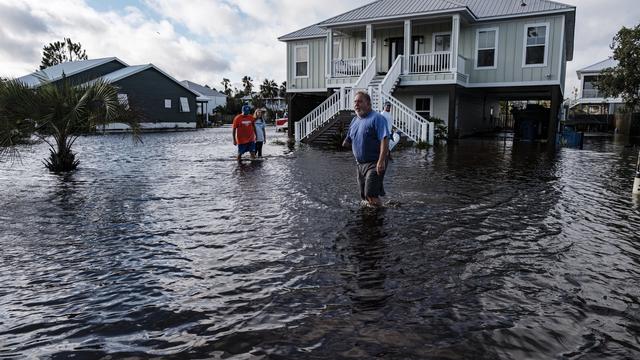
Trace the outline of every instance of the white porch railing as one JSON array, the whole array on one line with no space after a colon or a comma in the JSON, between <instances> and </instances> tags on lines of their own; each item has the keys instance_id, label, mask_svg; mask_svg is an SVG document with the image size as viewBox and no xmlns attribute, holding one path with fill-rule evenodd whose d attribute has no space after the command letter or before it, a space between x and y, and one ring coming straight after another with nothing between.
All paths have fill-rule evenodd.
<instances>
[{"instance_id":1,"label":"white porch railing","mask_svg":"<svg viewBox=\"0 0 640 360\"><path fill-rule=\"evenodd\" d=\"M366 67L353 87L355 89L365 89L373 79L376 74L376 59L377 58L373 57L367 67Z\"/></svg>"},{"instance_id":2,"label":"white porch railing","mask_svg":"<svg viewBox=\"0 0 640 360\"><path fill-rule=\"evenodd\" d=\"M400 101L389 94L384 92L381 94L382 100L391 102L391 113L393 121L393 125L412 140L418 142L425 142L432 145L434 141L434 123L426 120Z\"/></svg>"},{"instance_id":3,"label":"white porch railing","mask_svg":"<svg viewBox=\"0 0 640 360\"><path fill-rule=\"evenodd\" d=\"M381 93L386 93L391 94L393 87L399 78L402 72L403 55L399 55L395 60L384 79L383 80L380 85L380 89Z\"/></svg>"},{"instance_id":4,"label":"white porch railing","mask_svg":"<svg viewBox=\"0 0 640 360\"><path fill-rule=\"evenodd\" d=\"M360 76L364 70L367 64L366 62L366 58L353 58L349 59L336 59L332 60L332 64L333 74L334 77L349 77Z\"/></svg>"},{"instance_id":5,"label":"white porch railing","mask_svg":"<svg viewBox=\"0 0 640 360\"><path fill-rule=\"evenodd\" d=\"M410 73L426 73L449 72L451 65L451 52L447 51L448 52L435 52L431 53L410 55L409 63L410 69L409 68Z\"/></svg>"},{"instance_id":6,"label":"white porch railing","mask_svg":"<svg viewBox=\"0 0 640 360\"><path fill-rule=\"evenodd\" d=\"M344 100L342 92L336 92L328 98L322 103L299 121L295 122L295 140L299 141L306 138L314 131L330 120L344 105Z\"/></svg>"}]
</instances>

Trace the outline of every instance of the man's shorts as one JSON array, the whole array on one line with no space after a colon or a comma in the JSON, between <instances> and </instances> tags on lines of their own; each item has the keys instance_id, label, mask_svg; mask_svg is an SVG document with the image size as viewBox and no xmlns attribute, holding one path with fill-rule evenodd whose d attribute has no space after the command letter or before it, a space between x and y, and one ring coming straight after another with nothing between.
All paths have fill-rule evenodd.
<instances>
[{"instance_id":1,"label":"man's shorts","mask_svg":"<svg viewBox=\"0 0 640 360\"><path fill-rule=\"evenodd\" d=\"M255 152L255 142L251 142L243 144L238 144L238 155L241 155L247 152Z\"/></svg>"},{"instance_id":2,"label":"man's shorts","mask_svg":"<svg viewBox=\"0 0 640 360\"><path fill-rule=\"evenodd\" d=\"M364 201L369 197L376 197L385 196L385 192L383 186L384 172L381 176L376 171L377 162L371 162L367 163L357 163L357 179L360 190L361 197Z\"/></svg>"}]
</instances>

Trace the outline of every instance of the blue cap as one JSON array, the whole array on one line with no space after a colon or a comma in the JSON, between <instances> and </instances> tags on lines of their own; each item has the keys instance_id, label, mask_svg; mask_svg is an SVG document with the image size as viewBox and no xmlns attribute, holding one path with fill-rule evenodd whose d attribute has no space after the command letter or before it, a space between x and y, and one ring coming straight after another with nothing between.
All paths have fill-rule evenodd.
<instances>
[{"instance_id":1,"label":"blue cap","mask_svg":"<svg viewBox=\"0 0 640 360\"><path fill-rule=\"evenodd\" d=\"M251 110L249 105L246 104L242 106L242 111L243 115L248 115L250 113L250 109Z\"/></svg>"}]
</instances>

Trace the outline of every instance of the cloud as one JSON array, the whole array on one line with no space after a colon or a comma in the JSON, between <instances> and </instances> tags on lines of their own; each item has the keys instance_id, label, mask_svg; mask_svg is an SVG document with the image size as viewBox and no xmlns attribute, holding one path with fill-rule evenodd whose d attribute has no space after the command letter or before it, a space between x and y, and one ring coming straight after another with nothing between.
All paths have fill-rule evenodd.
<instances>
[{"instance_id":1,"label":"cloud","mask_svg":"<svg viewBox=\"0 0 640 360\"><path fill-rule=\"evenodd\" d=\"M366 4L372 0L238 0L147 0L131 1L128 6L96 6L110 10L98 10L90 6L93 0L52 0L40 1L18 0L0 0L0 60L3 65L0 71L0 76L23 76L39 66L43 45L68 37L81 44L91 58L115 56L132 65L153 63L179 80L186 79L219 87L222 78L228 78L239 88L242 76L249 75L254 79L256 86L266 78L282 82L286 76L286 44L277 41L278 37ZM567 63L567 97L572 87L579 84L575 71L604 59L612 53L608 46L612 38L622 25L634 26L640 18L640 10L636 0L559 0L577 6L574 61Z\"/></svg>"}]
</instances>

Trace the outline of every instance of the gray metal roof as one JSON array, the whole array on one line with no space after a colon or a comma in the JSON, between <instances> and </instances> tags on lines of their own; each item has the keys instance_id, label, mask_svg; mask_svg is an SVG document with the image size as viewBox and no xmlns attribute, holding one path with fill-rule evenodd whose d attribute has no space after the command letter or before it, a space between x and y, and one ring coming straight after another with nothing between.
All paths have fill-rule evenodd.
<instances>
[{"instance_id":1,"label":"gray metal roof","mask_svg":"<svg viewBox=\"0 0 640 360\"><path fill-rule=\"evenodd\" d=\"M319 25L324 27L337 24L366 21L383 20L387 18L401 18L424 14L425 15L447 12L468 11L477 20L483 20L497 17L512 16L519 16L544 12L567 10L573 9L575 7L547 0L525 0L526 5L522 6L522 0L413 0L379 0L372 3L321 22Z\"/></svg>"},{"instance_id":2,"label":"gray metal roof","mask_svg":"<svg viewBox=\"0 0 640 360\"><path fill-rule=\"evenodd\" d=\"M577 71L578 76L583 73L593 73L600 72L605 69L615 67L618 65L618 61L613 59L614 58L609 58L594 64L578 70Z\"/></svg>"},{"instance_id":3,"label":"gray metal roof","mask_svg":"<svg viewBox=\"0 0 640 360\"><path fill-rule=\"evenodd\" d=\"M190 92L197 96L201 96L199 93L189 88L168 74L163 71L159 68L152 64L148 64L142 65L131 66L112 72L92 81L103 80L110 83L116 82L123 79L148 69L153 69L159 72L180 86L186 89Z\"/></svg>"},{"instance_id":4,"label":"gray metal roof","mask_svg":"<svg viewBox=\"0 0 640 360\"><path fill-rule=\"evenodd\" d=\"M129 66L127 64L115 57L108 57L110 58L105 58L67 62L61 63L16 79L29 86L37 86L41 84L42 80L47 81L55 81L61 79L63 75L70 76L104 64L116 60L125 66Z\"/></svg>"},{"instance_id":5,"label":"gray metal roof","mask_svg":"<svg viewBox=\"0 0 640 360\"><path fill-rule=\"evenodd\" d=\"M316 24L310 26L279 37L278 40L282 41L295 40L309 38L313 38L322 37L326 36L327 31Z\"/></svg>"},{"instance_id":6,"label":"gray metal roof","mask_svg":"<svg viewBox=\"0 0 640 360\"><path fill-rule=\"evenodd\" d=\"M187 80L185 80L181 82L181 83L188 88L197 92L204 96L209 97L227 97L227 95L218 91L201 85Z\"/></svg>"},{"instance_id":7,"label":"gray metal roof","mask_svg":"<svg viewBox=\"0 0 640 360\"><path fill-rule=\"evenodd\" d=\"M551 12L574 11L575 7L548 0L525 0L526 6L522 6L522 0L378 0L371 3L328 19L317 24L310 26L280 37L279 40L285 41L325 36L327 27L345 24L371 22L407 18L423 15L431 15L462 12L469 14L470 18L477 21L490 20L503 17L517 17Z\"/></svg>"}]
</instances>

